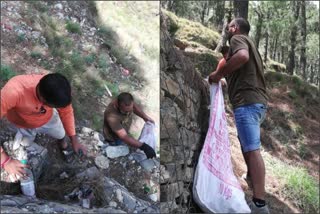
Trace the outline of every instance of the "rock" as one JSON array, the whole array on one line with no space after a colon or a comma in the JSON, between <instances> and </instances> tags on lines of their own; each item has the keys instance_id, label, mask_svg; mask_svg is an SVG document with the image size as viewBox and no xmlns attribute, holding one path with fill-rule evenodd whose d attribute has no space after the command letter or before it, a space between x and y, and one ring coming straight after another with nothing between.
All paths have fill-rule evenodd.
<instances>
[{"instance_id":1,"label":"rock","mask_svg":"<svg viewBox=\"0 0 320 214\"><path fill-rule=\"evenodd\" d=\"M88 208L84 209L80 206L76 204L67 204L56 202L52 202L40 199L31 199L25 196L20 196L0 195L1 207L1 213L88 213ZM122 210L112 208L108 207L109 208L94 208L90 209L90 213L127 213ZM86 208L88 204L84 204ZM10 200L13 203L9 203Z\"/></svg>"},{"instance_id":2,"label":"rock","mask_svg":"<svg viewBox=\"0 0 320 214\"><path fill-rule=\"evenodd\" d=\"M64 14L59 12L55 15L59 18L57 19L64 19Z\"/></svg>"},{"instance_id":3,"label":"rock","mask_svg":"<svg viewBox=\"0 0 320 214\"><path fill-rule=\"evenodd\" d=\"M178 207L174 199L173 201L169 201L163 202L160 203L160 212L163 213L177 213L175 212L174 212Z\"/></svg>"},{"instance_id":4,"label":"rock","mask_svg":"<svg viewBox=\"0 0 320 214\"><path fill-rule=\"evenodd\" d=\"M117 207L117 203L114 201L110 201L109 204L110 207Z\"/></svg>"},{"instance_id":5,"label":"rock","mask_svg":"<svg viewBox=\"0 0 320 214\"><path fill-rule=\"evenodd\" d=\"M36 31L32 31L31 34L32 38L36 40L40 38L41 34L41 32Z\"/></svg>"},{"instance_id":6,"label":"rock","mask_svg":"<svg viewBox=\"0 0 320 214\"><path fill-rule=\"evenodd\" d=\"M158 197L156 193L154 193L149 195L148 194L148 198L155 202L158 200Z\"/></svg>"},{"instance_id":7,"label":"rock","mask_svg":"<svg viewBox=\"0 0 320 214\"><path fill-rule=\"evenodd\" d=\"M102 135L98 132L94 132L94 139L98 141L104 141L104 139L103 135Z\"/></svg>"},{"instance_id":8,"label":"rock","mask_svg":"<svg viewBox=\"0 0 320 214\"><path fill-rule=\"evenodd\" d=\"M79 179L86 179L91 180L96 179L100 177L100 173L98 169L96 169L98 168L94 166L90 168L89 168L82 172L77 174L76 177Z\"/></svg>"},{"instance_id":9,"label":"rock","mask_svg":"<svg viewBox=\"0 0 320 214\"><path fill-rule=\"evenodd\" d=\"M122 193L123 197L123 202L128 210L131 211L132 211L136 208L137 204L137 200L132 196L133 195L127 192L123 191Z\"/></svg>"},{"instance_id":10,"label":"rock","mask_svg":"<svg viewBox=\"0 0 320 214\"><path fill-rule=\"evenodd\" d=\"M81 201L82 205L81 203L82 207L89 209L91 206L90 199L85 198L87 199L82 199Z\"/></svg>"},{"instance_id":11,"label":"rock","mask_svg":"<svg viewBox=\"0 0 320 214\"><path fill-rule=\"evenodd\" d=\"M94 131L92 129L85 127L84 126L81 130L82 133L86 135L91 135Z\"/></svg>"},{"instance_id":12,"label":"rock","mask_svg":"<svg viewBox=\"0 0 320 214\"><path fill-rule=\"evenodd\" d=\"M131 155L135 161L137 161L139 163L144 160L147 159L147 155L146 157L145 153L141 152L135 152L131 153Z\"/></svg>"},{"instance_id":13,"label":"rock","mask_svg":"<svg viewBox=\"0 0 320 214\"><path fill-rule=\"evenodd\" d=\"M95 158L95 163L99 168L103 169L107 169L109 166L109 159L106 157L102 155L98 156Z\"/></svg>"},{"instance_id":14,"label":"rock","mask_svg":"<svg viewBox=\"0 0 320 214\"><path fill-rule=\"evenodd\" d=\"M164 201L171 201L180 196L181 196L184 190L184 183L181 181L178 182L169 184L162 186L161 187L161 191L160 195L161 199L159 200Z\"/></svg>"},{"instance_id":15,"label":"rock","mask_svg":"<svg viewBox=\"0 0 320 214\"><path fill-rule=\"evenodd\" d=\"M168 182L170 178L170 174L169 173L162 164L160 167L160 183L164 183Z\"/></svg>"},{"instance_id":16,"label":"rock","mask_svg":"<svg viewBox=\"0 0 320 214\"><path fill-rule=\"evenodd\" d=\"M59 177L61 178L59 179L64 179L69 178L68 174L66 172L62 172L64 173L61 173Z\"/></svg>"},{"instance_id":17,"label":"rock","mask_svg":"<svg viewBox=\"0 0 320 214\"><path fill-rule=\"evenodd\" d=\"M152 172L153 169L157 167L157 165L156 160L151 159L147 159L140 162L141 165L146 171L151 172Z\"/></svg>"},{"instance_id":18,"label":"rock","mask_svg":"<svg viewBox=\"0 0 320 214\"><path fill-rule=\"evenodd\" d=\"M106 149L107 158L108 157L113 159L114 158L115 158L128 155L129 154L129 150L128 146L124 145L120 145L122 146L108 146Z\"/></svg>"},{"instance_id":19,"label":"rock","mask_svg":"<svg viewBox=\"0 0 320 214\"><path fill-rule=\"evenodd\" d=\"M120 189L118 189L116 190L116 194L117 200L121 203L123 203L123 198L122 193Z\"/></svg>"},{"instance_id":20,"label":"rock","mask_svg":"<svg viewBox=\"0 0 320 214\"><path fill-rule=\"evenodd\" d=\"M107 208L102 210L104 211L99 213L113 213L111 214L116 213L114 214L121 213L119 214L123 213L127 213L121 210L111 208Z\"/></svg>"},{"instance_id":21,"label":"rock","mask_svg":"<svg viewBox=\"0 0 320 214\"><path fill-rule=\"evenodd\" d=\"M59 3L54 5L54 9L60 10L64 9L63 8L62 4Z\"/></svg>"}]
</instances>

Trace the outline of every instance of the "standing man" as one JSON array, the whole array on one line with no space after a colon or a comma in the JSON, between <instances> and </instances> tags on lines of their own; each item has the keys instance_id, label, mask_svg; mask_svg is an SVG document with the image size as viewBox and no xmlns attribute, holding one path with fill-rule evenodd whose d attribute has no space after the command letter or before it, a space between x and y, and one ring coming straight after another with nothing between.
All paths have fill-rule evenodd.
<instances>
[{"instance_id":1,"label":"standing man","mask_svg":"<svg viewBox=\"0 0 320 214\"><path fill-rule=\"evenodd\" d=\"M263 70L263 63L260 55L252 40L248 36L250 29L248 21L242 18L236 18L228 25L230 48L229 54L226 65L209 75L209 82L218 82L221 78L225 76L227 80L229 98L232 104L239 138L244 158L248 168L248 172L247 176L251 178L253 186L253 197L252 201L249 205L253 213L269 213L265 200L265 167L264 162L260 153L260 125L265 117L267 106L267 98L266 87Z\"/></svg>"},{"instance_id":2,"label":"standing man","mask_svg":"<svg viewBox=\"0 0 320 214\"><path fill-rule=\"evenodd\" d=\"M0 118L5 117L17 128L17 134L21 135L32 142L35 138L37 133L42 133L47 134L54 138L58 139L60 148L68 162L69 162L73 150L77 153L82 152L86 153L86 148L78 142L76 135L73 109L71 103L71 87L69 81L62 75L58 73L52 73L45 75L36 75L36 74L16 76L9 80L1 90L1 107ZM1 171L3 170L9 175L13 175L13 178L19 178L24 174L26 165L22 164L19 160L15 160L8 156L0 145L1 159ZM66 133L70 137L72 148L65 140Z\"/></svg>"},{"instance_id":3,"label":"standing man","mask_svg":"<svg viewBox=\"0 0 320 214\"><path fill-rule=\"evenodd\" d=\"M103 130L104 136L107 142L108 142L112 145L118 145L123 142L129 145L134 147L139 148L144 151L147 157L150 158L156 157L156 154L153 148L148 145L149 144L142 143L132 137L128 135L127 131L129 128L129 124L132 117L132 112L143 119L145 122L149 121L155 123L150 117L146 115L134 101L133 97L130 93L124 92L118 95L117 99L110 102L106 109L104 113L104 123Z\"/></svg>"}]
</instances>

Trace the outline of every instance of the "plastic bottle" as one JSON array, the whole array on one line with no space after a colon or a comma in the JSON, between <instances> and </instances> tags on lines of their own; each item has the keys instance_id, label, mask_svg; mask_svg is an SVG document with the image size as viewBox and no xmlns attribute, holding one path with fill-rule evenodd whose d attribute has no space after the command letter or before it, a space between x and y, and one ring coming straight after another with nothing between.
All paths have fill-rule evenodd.
<instances>
[{"instance_id":1,"label":"plastic bottle","mask_svg":"<svg viewBox=\"0 0 320 214\"><path fill-rule=\"evenodd\" d=\"M23 169L26 171L26 176L22 177L20 180L20 184L22 192L24 195L29 196L35 197L35 186L34 179L32 171L28 168ZM26 164L27 164L27 160L21 160L21 163Z\"/></svg>"}]
</instances>

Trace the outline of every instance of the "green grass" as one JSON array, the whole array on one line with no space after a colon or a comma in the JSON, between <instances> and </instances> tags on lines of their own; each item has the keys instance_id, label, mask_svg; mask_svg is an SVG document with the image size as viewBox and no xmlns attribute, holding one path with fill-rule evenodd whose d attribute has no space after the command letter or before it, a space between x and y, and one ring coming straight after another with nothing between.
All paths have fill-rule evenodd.
<instances>
[{"instance_id":1,"label":"green grass","mask_svg":"<svg viewBox=\"0 0 320 214\"><path fill-rule=\"evenodd\" d=\"M4 65L1 64L0 76L0 80L5 81L7 81L13 77L16 76L16 73L10 66Z\"/></svg>"},{"instance_id":2,"label":"green grass","mask_svg":"<svg viewBox=\"0 0 320 214\"><path fill-rule=\"evenodd\" d=\"M66 26L66 30L67 28L68 32L72 33L81 34L81 30L80 25L79 23L75 23L70 21L67 21Z\"/></svg>"},{"instance_id":3,"label":"green grass","mask_svg":"<svg viewBox=\"0 0 320 214\"><path fill-rule=\"evenodd\" d=\"M309 175L305 168L298 167L294 166L290 166L273 157L269 155L265 155L265 159L267 171L271 172L274 175L281 181L282 185L281 191L285 196L293 201L302 209L304 213L319 213L319 183L316 179Z\"/></svg>"}]
</instances>

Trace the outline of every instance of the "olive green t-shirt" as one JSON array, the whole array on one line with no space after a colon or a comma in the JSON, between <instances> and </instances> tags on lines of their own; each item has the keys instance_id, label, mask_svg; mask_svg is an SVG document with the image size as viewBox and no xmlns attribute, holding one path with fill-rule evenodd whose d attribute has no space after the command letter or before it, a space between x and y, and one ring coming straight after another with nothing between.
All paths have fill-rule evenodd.
<instances>
[{"instance_id":1,"label":"olive green t-shirt","mask_svg":"<svg viewBox=\"0 0 320 214\"><path fill-rule=\"evenodd\" d=\"M242 66L237 70L226 76L226 78L228 85L228 92L230 101L234 109L240 106L257 103L267 104L268 95L267 97L266 87L263 69L263 64L262 59L257 49L250 38L246 35L234 35L231 39L230 44L229 55L227 60L239 50L244 49L248 51L249 55L249 61Z\"/></svg>"},{"instance_id":2,"label":"olive green t-shirt","mask_svg":"<svg viewBox=\"0 0 320 214\"><path fill-rule=\"evenodd\" d=\"M111 142L116 140L120 138L115 134L115 131L117 131L121 129L124 129L128 132L130 125L132 121L132 112L128 115L122 114L114 105L112 101L107 107L104 113L104 124L103 131L105 139L110 142Z\"/></svg>"}]
</instances>

